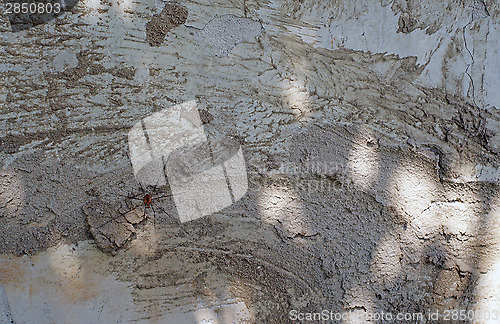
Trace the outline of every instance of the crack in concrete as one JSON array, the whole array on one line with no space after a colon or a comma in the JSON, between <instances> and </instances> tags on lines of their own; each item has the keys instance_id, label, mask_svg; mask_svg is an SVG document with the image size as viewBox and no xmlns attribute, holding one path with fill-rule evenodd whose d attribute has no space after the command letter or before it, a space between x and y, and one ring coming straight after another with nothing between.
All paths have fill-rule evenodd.
<instances>
[{"instance_id":1,"label":"crack in concrete","mask_svg":"<svg viewBox=\"0 0 500 324\"><path fill-rule=\"evenodd\" d=\"M476 107L479 108L479 107L476 102L475 97L475 90L474 81L471 74L469 72L472 67L473 64L475 64L474 56L470 50L467 43L466 36L466 29L470 24L476 20L475 17L475 11L477 8L477 2L481 3L485 11L487 16L490 16L489 12L485 3L484 0L476 0L472 6L472 10L471 17L468 23L462 28L463 34L464 45L472 61L471 63L467 65L465 72L469 78L470 82L468 92L469 93L471 87L472 89L472 99Z\"/></svg>"}]
</instances>

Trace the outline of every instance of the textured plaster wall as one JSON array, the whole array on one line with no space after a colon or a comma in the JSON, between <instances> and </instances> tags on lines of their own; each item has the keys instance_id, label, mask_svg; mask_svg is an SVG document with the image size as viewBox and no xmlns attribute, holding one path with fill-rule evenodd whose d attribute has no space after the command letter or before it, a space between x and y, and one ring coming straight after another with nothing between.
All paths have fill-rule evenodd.
<instances>
[{"instance_id":1,"label":"textured plaster wall","mask_svg":"<svg viewBox=\"0 0 500 324\"><path fill-rule=\"evenodd\" d=\"M234 137L242 144L249 178L249 191L239 202L211 216L184 224L185 233L165 215L156 214L156 228L146 225L133 227L131 240L112 257L87 248L68 250L77 264L100 258L101 267L81 269L88 283L111 280L97 270L114 276L131 294L124 320L161 319L166 314L195 309L197 297L212 307L237 300L246 303L246 317L259 322L286 322L290 309L312 312L327 309L339 312L422 312L432 309L494 310L500 302L500 268L499 117L499 28L500 8L496 2L428 1L184 1L188 16L170 24L162 1L88 1L80 1L72 11L49 23L16 33L10 32L8 20L3 16L0 38L0 251L44 259L64 248L54 248L60 242L71 244L91 239L87 221L99 207L118 214L132 208L121 195L140 193L126 154L128 129L143 118L172 105L196 99L206 119L205 130L212 138ZM16 281L19 258L5 255L1 282L11 303L21 302L22 284ZM52 270L37 278L41 286L61 283L76 296L75 304L88 305L80 285L71 286L60 272ZM30 313L11 306L14 319L40 316L36 309ZM239 37L228 37L237 19L241 19ZM161 202L167 211L176 214L171 200ZM96 301L111 317L115 316L104 302ZM55 265L65 258L53 258Z\"/></svg>"}]
</instances>

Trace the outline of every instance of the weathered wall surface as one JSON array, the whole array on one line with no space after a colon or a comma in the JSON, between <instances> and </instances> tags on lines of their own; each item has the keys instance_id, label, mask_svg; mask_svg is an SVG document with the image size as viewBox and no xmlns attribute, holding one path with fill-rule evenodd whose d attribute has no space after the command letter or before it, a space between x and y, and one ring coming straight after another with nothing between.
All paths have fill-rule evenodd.
<instances>
[{"instance_id":1,"label":"weathered wall surface","mask_svg":"<svg viewBox=\"0 0 500 324\"><path fill-rule=\"evenodd\" d=\"M130 209L121 195L140 193L126 155L128 130L143 118L172 105L195 99L207 117L206 132L214 138L232 136L242 143L249 179L249 191L241 201L211 216L185 224L183 233L166 215L156 214L156 230L147 225L136 227L134 239L114 257L97 254L104 274L110 272L132 290L126 319L162 318L166 313L195 308L199 296L211 306L230 300L244 300L249 318L262 322L287 322L289 310L369 313L378 312L422 312L432 309L495 310L500 294L500 210L499 175L500 115L499 78L500 7L495 2L429 1L221 1L182 2L189 15L172 22L169 17L184 10L165 11L162 1L84 1L55 21L13 34L4 16L0 38L0 163L0 252L32 255L64 241L70 243L88 239L86 206L95 201L116 213ZM2 283L15 301L21 286L12 273L17 258L5 257ZM79 259L97 258L95 252L78 249L65 253ZM57 270L49 281L41 275L39 281L68 283ZM171 201L160 202L166 210L176 213ZM19 308L11 307L14 316L30 316ZM87 283L102 280L100 276L86 274ZM87 302L78 285L69 289ZM59 251L53 249L38 256L43 259Z\"/></svg>"}]
</instances>

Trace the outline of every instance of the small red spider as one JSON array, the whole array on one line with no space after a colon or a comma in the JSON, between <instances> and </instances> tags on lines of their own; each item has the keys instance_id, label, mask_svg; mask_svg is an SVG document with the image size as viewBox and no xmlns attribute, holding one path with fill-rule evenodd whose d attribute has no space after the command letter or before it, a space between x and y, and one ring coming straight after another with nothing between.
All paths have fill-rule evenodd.
<instances>
[{"instance_id":1,"label":"small red spider","mask_svg":"<svg viewBox=\"0 0 500 324\"><path fill-rule=\"evenodd\" d=\"M155 206L160 211L170 217L179 227L184 233L189 234L180 224L180 222L176 219L162 207L156 204L154 202L164 198L172 197L172 194L166 194L154 197L150 193L146 192L140 183L139 183L141 191L144 193L142 199L137 196L129 196L119 195L129 199L141 200L144 205L145 210L144 211L144 217L148 216L147 215L146 210L150 208L153 212L153 224L156 231L156 215ZM152 192L156 192L158 187L154 186ZM121 215L117 217L118 219Z\"/></svg>"},{"instance_id":2,"label":"small red spider","mask_svg":"<svg viewBox=\"0 0 500 324\"><path fill-rule=\"evenodd\" d=\"M184 233L189 234L181 225L179 221L176 219L162 207L154 203L164 198L172 197L172 194L152 195L145 190L139 182L140 188L143 194L141 199L141 195L130 196L130 195L118 195L120 196L129 199L141 201L144 207L144 212L143 219L146 219L148 215L147 210L150 209L153 211L153 225L156 232L156 209L167 215L169 217L175 222ZM126 213L120 213L118 216L114 217L99 225L97 229L122 217L126 218L125 217ZM151 192L158 192L156 185ZM129 211L137 208L141 205L138 206L130 207Z\"/></svg>"}]
</instances>

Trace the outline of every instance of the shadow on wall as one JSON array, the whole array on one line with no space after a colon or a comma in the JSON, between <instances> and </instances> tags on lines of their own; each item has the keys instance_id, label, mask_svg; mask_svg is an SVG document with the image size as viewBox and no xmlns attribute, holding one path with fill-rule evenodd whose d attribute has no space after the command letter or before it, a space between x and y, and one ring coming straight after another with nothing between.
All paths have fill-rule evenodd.
<instances>
[{"instance_id":1,"label":"shadow on wall","mask_svg":"<svg viewBox=\"0 0 500 324\"><path fill-rule=\"evenodd\" d=\"M250 176L255 194L249 194L242 203L221 212L225 214L246 204L257 205L258 217L273 228L281 241L278 245L292 246L291 251L303 253L302 264L286 263L287 252L280 251L282 258L274 255L273 264L292 272L299 273L320 289L308 305L302 305L302 310L316 310L318 305L340 311L353 312L351 320L379 312L413 312L418 319L423 311L470 305L466 295L471 286L471 271L464 262L474 249L466 242L476 235L473 229L479 223L478 216L485 214L481 209L482 199L478 198L478 191L490 196L493 189L485 185L458 184L443 179L441 155L432 145L391 147L379 143L373 127L355 124L318 124L320 118L308 118L308 113L314 105L306 87L308 77L299 70L282 89L283 104L293 113L297 134L290 140L291 146L290 160L280 162L269 158L262 169L254 165L249 165L256 173ZM313 70L307 58L298 64L306 71ZM249 144L247 153L249 158L253 153Z\"/></svg>"},{"instance_id":2,"label":"shadow on wall","mask_svg":"<svg viewBox=\"0 0 500 324\"><path fill-rule=\"evenodd\" d=\"M458 184L440 181L436 161L410 150L379 146L365 126L342 126L318 127L313 125L292 139L294 145L289 166L278 167L261 191L259 200L260 218L273 225L282 239L300 249L306 249L311 263L321 262L321 290L328 301L321 306L348 313L352 322L383 312L408 313L404 316L429 316L423 312L457 308L474 310L472 291L477 284L475 277L479 275L481 259L487 255L484 246L495 247L492 236L485 230L482 219L490 215L488 221L494 224L493 212L489 210L490 198L495 196L496 185L482 184ZM495 299L491 292L483 304L492 305ZM484 244L484 235L489 239L490 245Z\"/></svg>"},{"instance_id":3,"label":"shadow on wall","mask_svg":"<svg viewBox=\"0 0 500 324\"><path fill-rule=\"evenodd\" d=\"M143 236L132 242L128 253L146 256L134 266L137 297L146 296L153 287L177 286L192 277L199 293L220 300L236 296L243 298L252 317L273 322L285 322L290 310L307 311L330 310L349 313L351 320L379 312L420 312L428 308L444 310L459 301L465 304L475 286L476 280L471 281L465 264L453 263L471 254L461 254L465 230L456 224L462 224L464 215L470 217L470 208L459 202L440 202L436 200L444 191L448 200L458 199L448 196L453 193L459 194L462 202L477 206L477 196L464 185L446 184L454 188L441 189L434 163L413 152L379 146L365 126L352 127L336 125L328 127L311 125L291 140L296 144L290 152L290 159L283 165L271 163L250 173L250 190L242 200L218 213L189 223L189 236L185 236L160 218L155 248L140 248L152 233L145 231ZM369 156L359 162L369 166L373 173L363 173L352 158L356 156ZM147 313L152 318L160 318L162 312L148 304ZM62 268L72 269L73 265L63 265L54 260L54 275ZM481 243L473 243L463 251L475 250ZM142 300L138 305L153 303L156 297ZM167 274L172 279L151 280ZM483 195L490 198L492 193L485 190ZM63 283L71 293L71 284ZM490 307L487 301L483 301L482 307ZM58 274L63 280L69 274ZM359 154L365 149L371 154ZM335 161L335 166L324 162ZM200 310L200 316L209 316Z\"/></svg>"}]
</instances>

